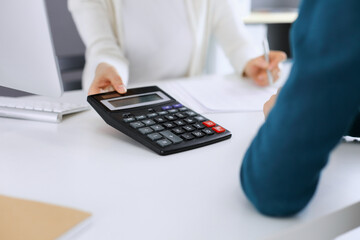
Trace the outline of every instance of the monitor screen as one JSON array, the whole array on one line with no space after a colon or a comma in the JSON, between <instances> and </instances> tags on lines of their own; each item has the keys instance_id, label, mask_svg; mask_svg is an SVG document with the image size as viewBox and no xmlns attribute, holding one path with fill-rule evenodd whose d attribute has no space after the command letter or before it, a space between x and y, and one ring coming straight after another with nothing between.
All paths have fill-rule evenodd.
<instances>
[{"instance_id":1,"label":"monitor screen","mask_svg":"<svg viewBox=\"0 0 360 240\"><path fill-rule=\"evenodd\" d=\"M30 0L18 0L14 1L5 1L0 8L0 33L0 86L1 86L41 95L58 97L62 94L63 88L53 45L48 19L47 12L44 0L28 1Z\"/></svg>"}]
</instances>

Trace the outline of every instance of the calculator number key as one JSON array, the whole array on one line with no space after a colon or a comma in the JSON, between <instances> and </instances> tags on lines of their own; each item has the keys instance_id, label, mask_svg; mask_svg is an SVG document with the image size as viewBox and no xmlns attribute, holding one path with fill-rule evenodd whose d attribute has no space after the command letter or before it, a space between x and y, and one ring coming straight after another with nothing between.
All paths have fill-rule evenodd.
<instances>
[{"instance_id":1,"label":"calculator number key","mask_svg":"<svg viewBox=\"0 0 360 240\"><path fill-rule=\"evenodd\" d=\"M179 111L176 109L172 109L168 111L169 113L174 114L172 113L177 113Z\"/></svg>"},{"instance_id":2,"label":"calculator number key","mask_svg":"<svg viewBox=\"0 0 360 240\"><path fill-rule=\"evenodd\" d=\"M153 141L158 140L162 138L162 137L163 136L158 133L150 133L152 134L148 134L147 137L151 139Z\"/></svg>"},{"instance_id":3,"label":"calculator number key","mask_svg":"<svg viewBox=\"0 0 360 240\"><path fill-rule=\"evenodd\" d=\"M170 140L166 139L160 139L162 140L158 140L156 143L162 147L165 147L171 145L172 143Z\"/></svg>"},{"instance_id":4,"label":"calculator number key","mask_svg":"<svg viewBox=\"0 0 360 240\"><path fill-rule=\"evenodd\" d=\"M130 126L136 129L141 127L145 126L143 123L139 122L134 122L130 123Z\"/></svg>"},{"instance_id":5,"label":"calculator number key","mask_svg":"<svg viewBox=\"0 0 360 240\"><path fill-rule=\"evenodd\" d=\"M204 129L201 131L203 132L207 135L211 135L215 133L214 131L208 128Z\"/></svg>"},{"instance_id":6,"label":"calculator number key","mask_svg":"<svg viewBox=\"0 0 360 240\"><path fill-rule=\"evenodd\" d=\"M200 138L206 135L202 132L200 131L195 131L191 133L195 136L195 137Z\"/></svg>"},{"instance_id":7,"label":"calculator number key","mask_svg":"<svg viewBox=\"0 0 360 240\"><path fill-rule=\"evenodd\" d=\"M184 133L186 134L182 134L181 137L186 140L188 141L194 139L194 136L190 133Z\"/></svg>"},{"instance_id":8,"label":"calculator number key","mask_svg":"<svg viewBox=\"0 0 360 240\"><path fill-rule=\"evenodd\" d=\"M191 126L184 126L183 129L189 132L193 131L194 130L196 129Z\"/></svg>"},{"instance_id":9,"label":"calculator number key","mask_svg":"<svg viewBox=\"0 0 360 240\"><path fill-rule=\"evenodd\" d=\"M201 122L206 120L207 119L202 116L195 116L197 117L193 117L198 121Z\"/></svg>"},{"instance_id":10,"label":"calculator number key","mask_svg":"<svg viewBox=\"0 0 360 240\"><path fill-rule=\"evenodd\" d=\"M126 123L132 122L136 120L135 119L134 117L127 117L129 118L125 118L122 120Z\"/></svg>"},{"instance_id":11,"label":"calculator number key","mask_svg":"<svg viewBox=\"0 0 360 240\"><path fill-rule=\"evenodd\" d=\"M148 119L149 118L152 118L158 116L158 114L156 113L151 113L147 114Z\"/></svg>"},{"instance_id":12,"label":"calculator number key","mask_svg":"<svg viewBox=\"0 0 360 240\"><path fill-rule=\"evenodd\" d=\"M173 143L175 144L178 143L182 142L183 140L179 137L171 132L167 130L165 131L160 132L160 134L164 136L164 137L168 139Z\"/></svg>"},{"instance_id":13,"label":"calculator number key","mask_svg":"<svg viewBox=\"0 0 360 240\"><path fill-rule=\"evenodd\" d=\"M185 115L181 113L176 113L175 116L182 119L182 118L186 118L186 115Z\"/></svg>"},{"instance_id":14,"label":"calculator number key","mask_svg":"<svg viewBox=\"0 0 360 240\"><path fill-rule=\"evenodd\" d=\"M162 116L168 114L168 112L166 111L161 111L157 113L159 114L157 115Z\"/></svg>"},{"instance_id":15,"label":"calculator number key","mask_svg":"<svg viewBox=\"0 0 360 240\"><path fill-rule=\"evenodd\" d=\"M175 121L173 122L178 126L182 126L186 125L184 121L180 120Z\"/></svg>"},{"instance_id":16,"label":"calculator number key","mask_svg":"<svg viewBox=\"0 0 360 240\"><path fill-rule=\"evenodd\" d=\"M154 131L152 129L148 127L143 127L145 128L140 128L139 131L143 134L145 135L146 134L152 133Z\"/></svg>"},{"instance_id":17,"label":"calculator number key","mask_svg":"<svg viewBox=\"0 0 360 240\"><path fill-rule=\"evenodd\" d=\"M185 132L182 128L175 128L171 130L176 134L181 134Z\"/></svg>"},{"instance_id":18,"label":"calculator number key","mask_svg":"<svg viewBox=\"0 0 360 240\"><path fill-rule=\"evenodd\" d=\"M195 112L191 111L186 111L188 112L184 112L189 116L193 116L197 115Z\"/></svg>"},{"instance_id":19,"label":"calculator number key","mask_svg":"<svg viewBox=\"0 0 360 240\"><path fill-rule=\"evenodd\" d=\"M146 119L146 116L144 115L139 115L135 117L137 121L138 120L142 120Z\"/></svg>"},{"instance_id":20,"label":"calculator number key","mask_svg":"<svg viewBox=\"0 0 360 240\"><path fill-rule=\"evenodd\" d=\"M163 123L167 121L164 117L158 117L154 119L157 123Z\"/></svg>"},{"instance_id":21,"label":"calculator number key","mask_svg":"<svg viewBox=\"0 0 360 240\"><path fill-rule=\"evenodd\" d=\"M147 120L143 120L142 123L143 123L147 126L150 126L155 124L156 123L152 120L148 119Z\"/></svg>"},{"instance_id":22,"label":"calculator number key","mask_svg":"<svg viewBox=\"0 0 360 240\"><path fill-rule=\"evenodd\" d=\"M172 123L168 122L167 122L162 125L167 128L172 128L176 126Z\"/></svg>"},{"instance_id":23,"label":"calculator number key","mask_svg":"<svg viewBox=\"0 0 360 240\"><path fill-rule=\"evenodd\" d=\"M173 115L168 115L164 117L166 118L166 119L170 121L176 120L177 118Z\"/></svg>"},{"instance_id":24,"label":"calculator number key","mask_svg":"<svg viewBox=\"0 0 360 240\"><path fill-rule=\"evenodd\" d=\"M154 125L150 127L155 131L160 131L165 130L163 129L165 128L160 125Z\"/></svg>"},{"instance_id":25,"label":"calculator number key","mask_svg":"<svg viewBox=\"0 0 360 240\"><path fill-rule=\"evenodd\" d=\"M187 118L185 119L184 120L184 121L190 124L197 122L193 119L191 118Z\"/></svg>"},{"instance_id":26,"label":"calculator number key","mask_svg":"<svg viewBox=\"0 0 360 240\"><path fill-rule=\"evenodd\" d=\"M197 129L203 129L206 127L204 125L199 123L196 123L192 125Z\"/></svg>"}]
</instances>

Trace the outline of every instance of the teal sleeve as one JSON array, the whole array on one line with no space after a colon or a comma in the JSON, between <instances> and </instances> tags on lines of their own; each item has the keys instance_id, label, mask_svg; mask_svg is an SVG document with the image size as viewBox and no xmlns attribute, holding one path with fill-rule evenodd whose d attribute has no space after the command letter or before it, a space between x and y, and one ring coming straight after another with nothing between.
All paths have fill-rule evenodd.
<instances>
[{"instance_id":1,"label":"teal sleeve","mask_svg":"<svg viewBox=\"0 0 360 240\"><path fill-rule=\"evenodd\" d=\"M293 68L288 80L279 94L276 104L250 146L243 160L240 173L242 187L247 197L261 213L273 216L289 216L295 214L301 210L308 204L315 192L319 181L322 169L326 166L330 153L340 141L341 137L351 130L359 110L360 102L360 1L356 0L343 1L333 0L303 0L298 19L292 28L291 39L294 61Z\"/></svg>"}]
</instances>

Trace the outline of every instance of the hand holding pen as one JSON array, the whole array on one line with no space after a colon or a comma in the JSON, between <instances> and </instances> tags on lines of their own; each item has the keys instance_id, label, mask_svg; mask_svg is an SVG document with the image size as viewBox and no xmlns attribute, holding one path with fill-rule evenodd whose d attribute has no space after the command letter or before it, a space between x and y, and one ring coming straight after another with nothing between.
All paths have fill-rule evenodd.
<instances>
[{"instance_id":1,"label":"hand holding pen","mask_svg":"<svg viewBox=\"0 0 360 240\"><path fill-rule=\"evenodd\" d=\"M279 65L282 61L286 60L287 57L285 53L281 51L270 51L268 45L266 38L263 43L264 51L265 54L249 61L245 67L244 72L244 76L252 79L257 85L262 86L266 86L270 85L274 83L279 79L280 73L280 69Z\"/></svg>"}]
</instances>

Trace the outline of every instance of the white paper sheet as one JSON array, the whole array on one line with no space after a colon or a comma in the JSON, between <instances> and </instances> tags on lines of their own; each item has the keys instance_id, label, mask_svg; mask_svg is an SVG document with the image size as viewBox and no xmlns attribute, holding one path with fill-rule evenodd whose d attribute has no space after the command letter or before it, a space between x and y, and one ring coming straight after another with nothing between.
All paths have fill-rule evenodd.
<instances>
[{"instance_id":1,"label":"white paper sheet","mask_svg":"<svg viewBox=\"0 0 360 240\"><path fill-rule=\"evenodd\" d=\"M288 64L283 67L281 79L274 85L266 87L259 87L254 82L249 79L244 79L234 75L230 76L202 76L197 78L185 79L179 79L174 81L161 83L160 86L177 100L199 112L203 113L222 112L239 112L262 111L264 103L270 98L287 79L291 68L291 64Z\"/></svg>"}]
</instances>

